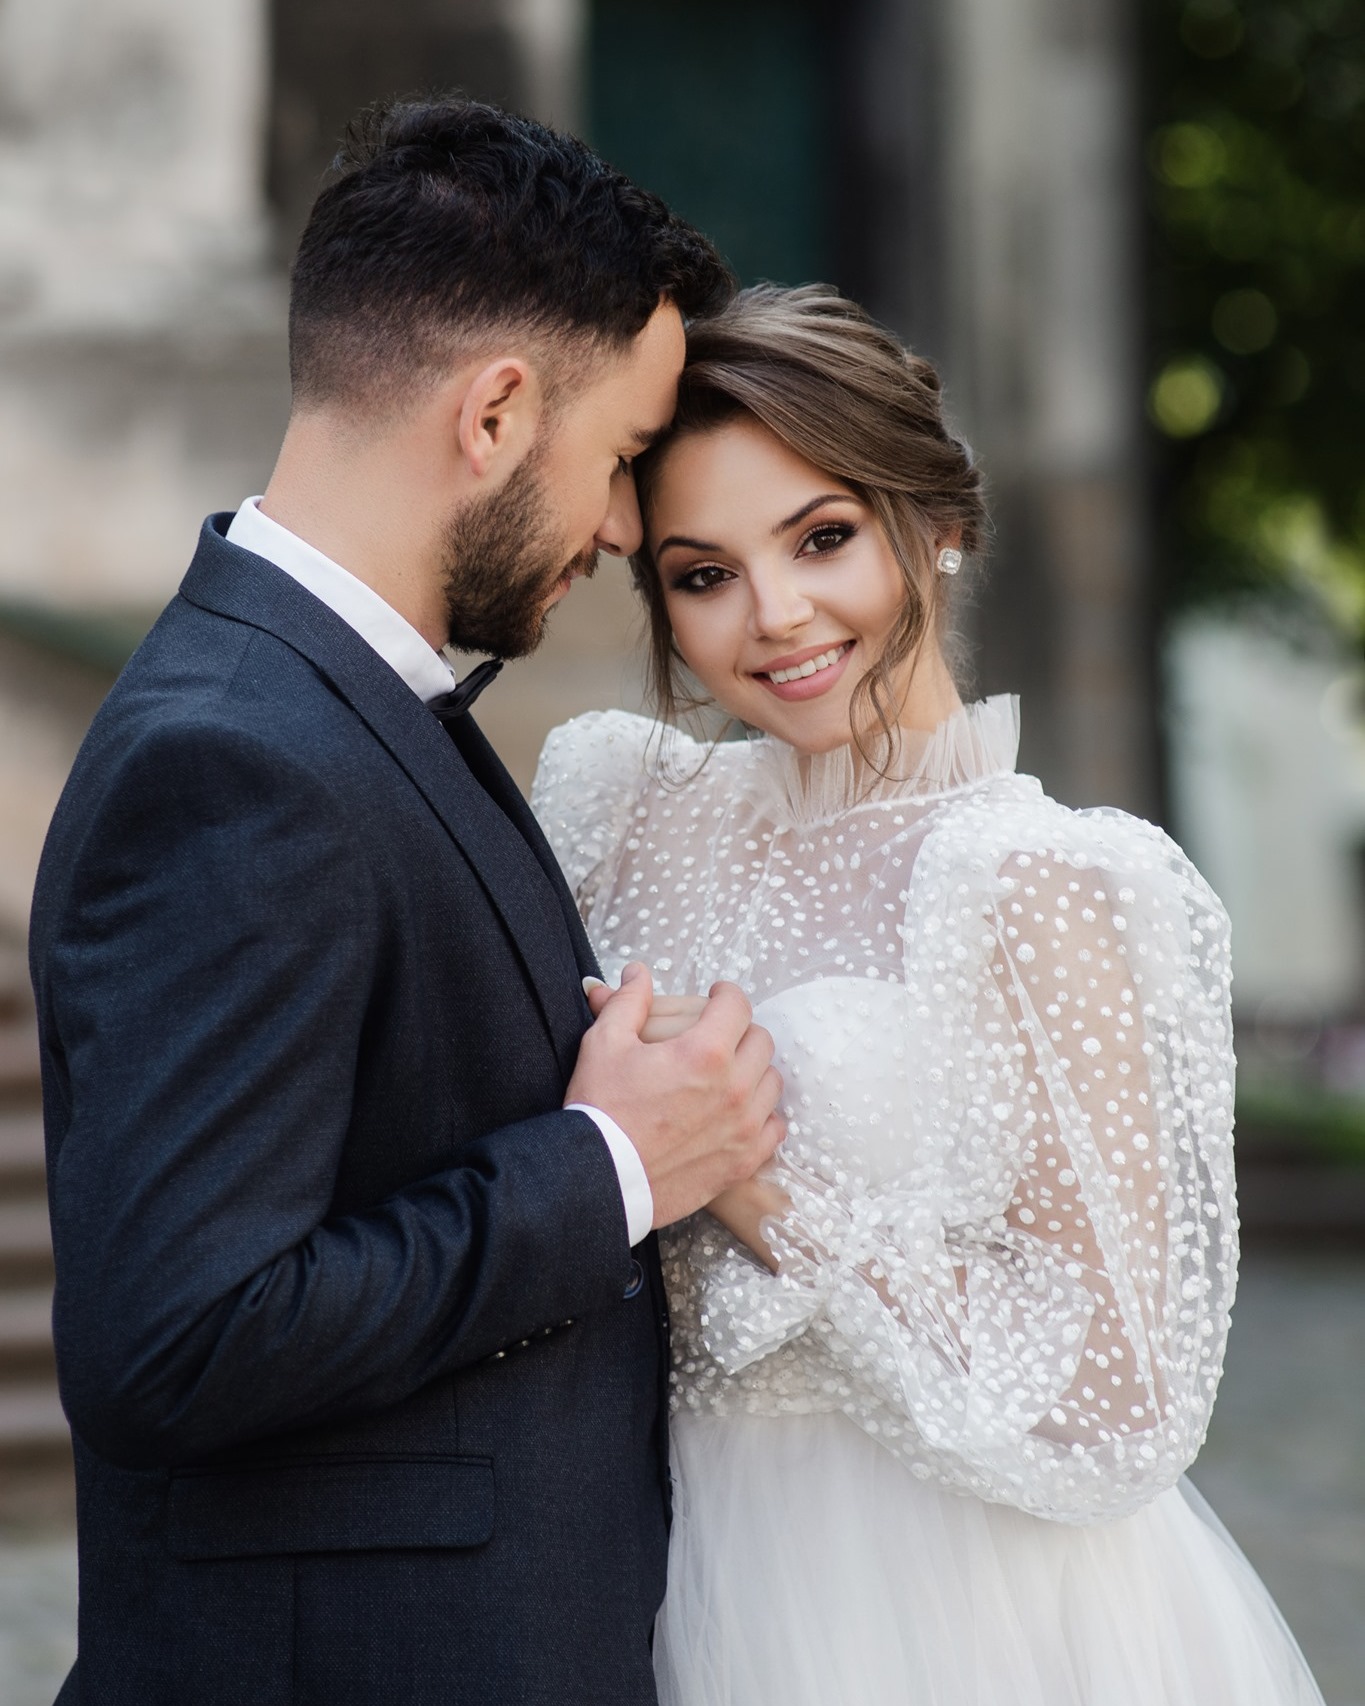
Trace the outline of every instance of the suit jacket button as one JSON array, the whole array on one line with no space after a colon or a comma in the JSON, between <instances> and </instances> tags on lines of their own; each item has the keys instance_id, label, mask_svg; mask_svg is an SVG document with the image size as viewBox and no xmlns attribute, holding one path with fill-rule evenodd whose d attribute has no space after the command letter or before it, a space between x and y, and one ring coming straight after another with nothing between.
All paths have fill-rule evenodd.
<instances>
[{"instance_id":1,"label":"suit jacket button","mask_svg":"<svg viewBox=\"0 0 1365 1706\"><path fill-rule=\"evenodd\" d=\"M638 1260L631 1258L630 1277L623 1295L625 1299L633 1298L639 1293L643 1285L644 1279L643 1269Z\"/></svg>"}]
</instances>

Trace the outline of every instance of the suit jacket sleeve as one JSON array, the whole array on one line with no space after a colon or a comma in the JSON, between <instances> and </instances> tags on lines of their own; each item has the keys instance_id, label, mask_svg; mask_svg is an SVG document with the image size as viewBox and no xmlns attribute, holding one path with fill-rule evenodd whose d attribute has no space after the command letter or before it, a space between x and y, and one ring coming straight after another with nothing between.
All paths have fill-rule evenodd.
<instances>
[{"instance_id":1,"label":"suit jacket sleeve","mask_svg":"<svg viewBox=\"0 0 1365 1706\"><path fill-rule=\"evenodd\" d=\"M528 1333L620 1300L630 1264L624 1216L612 1161L591 1119L559 1110L484 1135L451 1133L459 1164L410 1184L364 1212L335 1214L331 1207L374 968L378 887L337 800L321 779L259 735L211 725L142 737L105 790L70 865L38 975L40 1003L64 1137L51 1159L50 1184L58 1278L54 1317L63 1396L75 1430L99 1453L130 1466L183 1462L274 1432L378 1409Z\"/></svg>"}]
</instances>

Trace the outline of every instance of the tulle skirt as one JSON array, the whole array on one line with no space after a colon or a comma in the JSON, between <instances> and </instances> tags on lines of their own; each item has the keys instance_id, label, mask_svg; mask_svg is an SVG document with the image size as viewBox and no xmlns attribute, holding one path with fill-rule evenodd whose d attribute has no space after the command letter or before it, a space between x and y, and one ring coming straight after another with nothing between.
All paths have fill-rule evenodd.
<instances>
[{"instance_id":1,"label":"tulle skirt","mask_svg":"<svg viewBox=\"0 0 1365 1706\"><path fill-rule=\"evenodd\" d=\"M683 1413L674 1422L675 1513L667 1594L656 1631L655 1658L661 1706L1323 1706L1293 1637L1252 1569L1195 1490L1184 1482L1129 1518L1088 1528L1056 1524L927 1485L842 1415L721 1417Z\"/></svg>"}]
</instances>

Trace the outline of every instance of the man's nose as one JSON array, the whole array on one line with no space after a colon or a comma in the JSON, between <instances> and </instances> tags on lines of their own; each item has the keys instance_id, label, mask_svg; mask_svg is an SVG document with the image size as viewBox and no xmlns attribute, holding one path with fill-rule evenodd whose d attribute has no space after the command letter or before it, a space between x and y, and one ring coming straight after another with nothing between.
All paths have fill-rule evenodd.
<instances>
[{"instance_id":1,"label":"man's nose","mask_svg":"<svg viewBox=\"0 0 1365 1706\"><path fill-rule=\"evenodd\" d=\"M613 555L627 557L638 551L643 541L643 526L634 479L629 473L623 473L612 481L610 500L607 513L595 536L594 542L598 549Z\"/></svg>"}]
</instances>

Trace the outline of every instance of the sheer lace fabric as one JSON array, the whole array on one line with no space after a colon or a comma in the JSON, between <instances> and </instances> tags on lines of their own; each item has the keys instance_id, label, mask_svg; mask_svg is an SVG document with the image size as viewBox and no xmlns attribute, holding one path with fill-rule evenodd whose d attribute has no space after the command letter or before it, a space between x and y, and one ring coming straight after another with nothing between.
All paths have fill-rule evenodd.
<instances>
[{"instance_id":1,"label":"sheer lace fabric","mask_svg":"<svg viewBox=\"0 0 1365 1706\"><path fill-rule=\"evenodd\" d=\"M1202 1443L1219 1377L1236 1266L1227 923L1220 905L1176 846L1157 829L1114 811L1070 812L1012 769L1018 727L1013 700L986 700L900 753L894 778L863 785L846 750L807 761L769 738L706 750L625 713L592 714L556 730L546 746L532 801L572 884L608 977L641 958L670 992L702 991L720 977L742 984L774 1039L786 1086L787 1139L773 1170L792 1206L769 1231L781 1268L773 1275L704 1213L669 1233L664 1260L673 1312L675 1407L705 1414L843 1413L924 1481L1071 1524L1127 1515L1175 1483Z\"/></svg>"}]
</instances>

